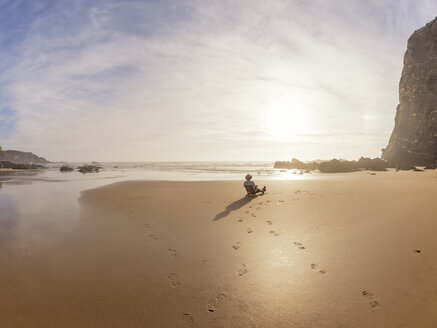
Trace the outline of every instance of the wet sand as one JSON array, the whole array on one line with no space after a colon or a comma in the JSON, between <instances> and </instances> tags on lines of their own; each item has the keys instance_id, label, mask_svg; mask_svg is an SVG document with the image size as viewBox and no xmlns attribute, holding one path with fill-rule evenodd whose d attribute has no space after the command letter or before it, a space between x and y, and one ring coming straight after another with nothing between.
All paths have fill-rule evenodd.
<instances>
[{"instance_id":1,"label":"wet sand","mask_svg":"<svg viewBox=\"0 0 437 328\"><path fill-rule=\"evenodd\" d=\"M3 327L386 327L437 327L437 260L436 213L437 171L421 172L390 172L373 175L362 172L321 179L290 181L256 181L261 185L267 184L268 193L255 198L245 198L241 181L211 182L122 182L83 192L80 200L81 212L79 221L61 234L55 234L49 245L43 242L30 249L9 247L0 254L0 294L0 316Z\"/></svg>"}]
</instances>

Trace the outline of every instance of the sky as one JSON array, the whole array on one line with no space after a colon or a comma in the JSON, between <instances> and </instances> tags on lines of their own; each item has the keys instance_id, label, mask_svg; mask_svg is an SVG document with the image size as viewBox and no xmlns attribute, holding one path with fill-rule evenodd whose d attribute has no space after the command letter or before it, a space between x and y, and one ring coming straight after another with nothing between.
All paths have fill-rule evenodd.
<instances>
[{"instance_id":1,"label":"sky","mask_svg":"<svg viewBox=\"0 0 437 328\"><path fill-rule=\"evenodd\" d=\"M0 144L3 148L31 151L52 161L239 161L287 160L295 157L304 160L339 158L356 159L362 156L376 157L387 144L393 127L404 54L409 35L437 16L437 2L429 0L262 0L242 1L224 0L86 1L0 0Z\"/></svg>"}]
</instances>

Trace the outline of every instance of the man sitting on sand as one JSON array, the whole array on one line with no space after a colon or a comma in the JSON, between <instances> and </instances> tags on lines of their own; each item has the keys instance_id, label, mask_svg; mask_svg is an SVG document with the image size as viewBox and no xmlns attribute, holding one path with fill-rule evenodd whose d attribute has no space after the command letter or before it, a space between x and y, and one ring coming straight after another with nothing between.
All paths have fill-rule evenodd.
<instances>
[{"instance_id":1,"label":"man sitting on sand","mask_svg":"<svg viewBox=\"0 0 437 328\"><path fill-rule=\"evenodd\" d=\"M244 186L248 194L253 194L253 195L259 192L261 192L263 195L266 190L266 186L263 187L263 189L259 189L257 185L256 185L254 181L251 181L253 175L247 174L245 178L247 180L244 182Z\"/></svg>"}]
</instances>

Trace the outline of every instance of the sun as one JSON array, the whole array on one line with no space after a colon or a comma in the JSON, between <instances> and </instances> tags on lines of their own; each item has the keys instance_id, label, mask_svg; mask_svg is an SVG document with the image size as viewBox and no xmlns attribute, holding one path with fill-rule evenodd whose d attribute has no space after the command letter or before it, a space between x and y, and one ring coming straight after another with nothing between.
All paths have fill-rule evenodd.
<instances>
[{"instance_id":1,"label":"sun","mask_svg":"<svg viewBox=\"0 0 437 328\"><path fill-rule=\"evenodd\" d=\"M262 109L263 124L265 124L264 129L273 139L279 142L289 142L298 141L302 136L311 132L311 114L300 101L299 97L293 95L291 92L287 91L279 97L274 99L265 106Z\"/></svg>"}]
</instances>

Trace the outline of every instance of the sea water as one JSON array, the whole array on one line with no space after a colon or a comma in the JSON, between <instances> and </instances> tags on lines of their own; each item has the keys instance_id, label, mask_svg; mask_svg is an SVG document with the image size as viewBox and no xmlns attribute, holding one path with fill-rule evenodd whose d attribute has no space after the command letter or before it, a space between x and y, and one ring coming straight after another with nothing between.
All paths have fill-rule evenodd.
<instances>
[{"instance_id":1,"label":"sea water","mask_svg":"<svg viewBox=\"0 0 437 328\"><path fill-rule=\"evenodd\" d=\"M0 234L3 244L12 237L23 242L28 238L43 240L49 240L54 227L58 229L66 229L78 219L80 210L78 199L82 191L122 181L143 180L198 181L227 180L244 180L245 175L249 173L253 175L255 181L274 179L311 179L321 175L316 173L310 174L295 170L281 170L273 168L273 162L113 162L109 163L93 163L102 167L100 173L89 173L83 174L75 170L71 172L61 172L59 163L48 165L47 169L8 172L0 170ZM73 163L69 166L76 168L84 163Z\"/></svg>"}]
</instances>

